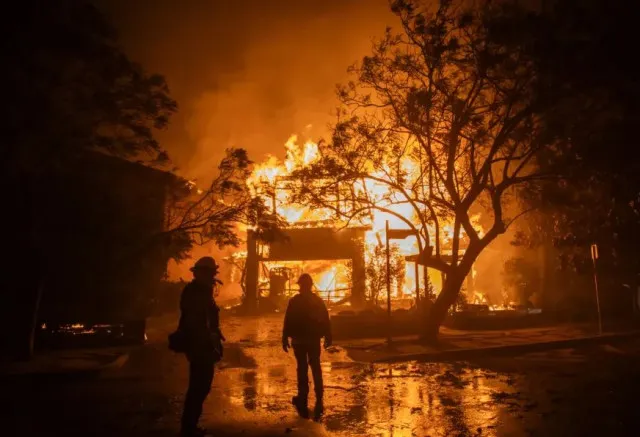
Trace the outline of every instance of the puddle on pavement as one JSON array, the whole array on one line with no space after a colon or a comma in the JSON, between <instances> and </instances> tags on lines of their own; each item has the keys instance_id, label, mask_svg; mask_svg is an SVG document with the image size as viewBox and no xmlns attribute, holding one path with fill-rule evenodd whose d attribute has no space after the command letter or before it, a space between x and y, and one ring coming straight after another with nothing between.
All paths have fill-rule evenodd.
<instances>
[{"instance_id":1,"label":"puddle on pavement","mask_svg":"<svg viewBox=\"0 0 640 437\"><path fill-rule=\"evenodd\" d=\"M518 402L518 395L507 376L498 375L479 369L468 369L441 364L414 364L403 367L389 366L345 365L335 366L325 362L324 368L326 413L324 425L331 435L394 436L432 435L474 435L480 432L491 436L492 430L503 429L515 420L509 408L513 402ZM265 422L281 421L282 417L295 418L289 399L295 394L295 363L283 364L266 363L256 360L260 365L255 369L226 369L215 379L218 387L223 387L231 408L253 413L253 419ZM313 394L309 402L313 406Z\"/></svg>"},{"instance_id":2,"label":"puddle on pavement","mask_svg":"<svg viewBox=\"0 0 640 437\"><path fill-rule=\"evenodd\" d=\"M350 360L344 351L338 348L331 353L324 353L322 366L325 384L325 413L322 435L403 437L431 435L496 435L498 430L519 435L524 431L514 407L522 403L515 388L518 376L500 373L459 363L409 363L382 365L356 363ZM217 423L246 421L271 426L298 423L290 400L296 393L296 364L291 351L288 355L281 351L275 328L262 329L258 326L252 326L259 332L250 335L245 332L236 333L233 362L217 371L205 419ZM313 387L310 388L310 408L314 405ZM307 435L319 435L315 430Z\"/></svg>"}]
</instances>

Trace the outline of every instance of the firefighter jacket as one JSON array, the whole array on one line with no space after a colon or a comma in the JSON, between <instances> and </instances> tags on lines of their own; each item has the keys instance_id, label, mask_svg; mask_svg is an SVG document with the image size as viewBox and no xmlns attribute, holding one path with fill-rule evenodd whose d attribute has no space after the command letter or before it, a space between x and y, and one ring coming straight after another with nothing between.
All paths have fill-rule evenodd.
<instances>
[{"instance_id":1,"label":"firefighter jacket","mask_svg":"<svg viewBox=\"0 0 640 437\"><path fill-rule=\"evenodd\" d=\"M283 341L292 338L294 344L317 342L323 337L330 342L331 340L331 326L328 311L323 300L318 296L311 292L305 292L296 295L290 299L286 311L283 329Z\"/></svg>"}]
</instances>

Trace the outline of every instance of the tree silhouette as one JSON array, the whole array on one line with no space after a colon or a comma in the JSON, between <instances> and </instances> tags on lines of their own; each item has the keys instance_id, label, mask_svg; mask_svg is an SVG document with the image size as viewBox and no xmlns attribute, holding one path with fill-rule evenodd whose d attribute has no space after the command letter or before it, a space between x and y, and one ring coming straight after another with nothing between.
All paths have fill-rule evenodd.
<instances>
[{"instance_id":1,"label":"tree silhouette","mask_svg":"<svg viewBox=\"0 0 640 437\"><path fill-rule=\"evenodd\" d=\"M572 145L564 154L544 155L537 163L542 167L562 174L562 181L548 181L527 192L522 201L538 210L522 225L518 243L530 246L542 246L547 258L560 258L563 269L560 280L565 280L571 270L591 276L590 244L599 244L599 272L605 282L609 279L618 287L622 284L638 285L640 265L636 252L640 236L640 183L638 162L634 148L637 135L637 121L640 115L636 102L640 97L640 85L634 60L628 56L634 37L634 28L638 15L638 4L627 2L607 4L593 0L567 0L554 3L534 19L512 20L509 35L534 35L535 44L528 45L540 77L537 93L563 92L563 103L545 120ZM546 290L561 289L550 282L554 278L547 276Z\"/></svg>"},{"instance_id":2,"label":"tree silhouette","mask_svg":"<svg viewBox=\"0 0 640 437\"><path fill-rule=\"evenodd\" d=\"M525 11L508 4L485 4L466 7L463 2L441 1L437 6L419 6L418 2L400 0L392 2L393 12L400 18L403 33L397 35L388 29L383 38L374 43L372 54L350 69L355 79L337 90L342 104L331 143L321 145L322 160L297 175L307 179L299 195L308 201L323 204L327 195L351 187L342 197L348 196L353 208L334 210L348 220L356 220L376 209L396 216L420 234L422 246L433 253L424 260L428 266L444 273L446 280L425 321L423 335L426 340L434 340L449 308L455 303L463 282L482 251L524 212L510 206L521 188L550 176L535 164L541 153L558 154L563 150L540 117L555 103L553 99L535 93L537 78L534 61L524 41L512 44L504 44L505 24L515 17L525 17ZM371 196L374 191L362 188L376 185L384 187L383 194ZM484 232L472 222L475 214L480 214ZM397 213L397 205L408 207L411 213Z\"/></svg>"},{"instance_id":3,"label":"tree silhouette","mask_svg":"<svg viewBox=\"0 0 640 437\"><path fill-rule=\"evenodd\" d=\"M11 13L3 15L3 70L1 76L5 85L4 103L10 110L2 121L4 141L2 165L12 174L23 172L31 174L51 165L78 151L94 148L124 157L166 161L167 156L154 137L154 131L166 127L170 117L176 110L176 102L168 95L168 87L161 75L147 73L123 53L114 31L104 17L90 2L81 0L66 0L55 2L43 0L28 0L18 3Z\"/></svg>"},{"instance_id":4,"label":"tree silhouette","mask_svg":"<svg viewBox=\"0 0 640 437\"><path fill-rule=\"evenodd\" d=\"M263 239L268 240L267 234L277 232L277 227L282 225L281 221L269 214L265 205L259 198L253 197L248 189L246 182L251 173L252 162L244 149L228 149L225 156L220 163L214 178L205 190L196 189L190 184L178 184L170 195L167 211L165 230L159 237L168 238L170 247L173 247L172 257L179 258L194 244L201 245L212 242L219 246L238 246L241 241L238 236L236 228L240 223L254 228Z\"/></svg>"}]
</instances>

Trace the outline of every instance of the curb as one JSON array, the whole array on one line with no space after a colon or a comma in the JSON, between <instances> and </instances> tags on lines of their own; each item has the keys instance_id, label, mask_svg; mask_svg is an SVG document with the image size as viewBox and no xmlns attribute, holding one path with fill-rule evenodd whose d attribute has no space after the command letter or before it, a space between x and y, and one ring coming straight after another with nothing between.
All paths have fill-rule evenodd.
<instances>
[{"instance_id":1,"label":"curb","mask_svg":"<svg viewBox=\"0 0 640 437\"><path fill-rule=\"evenodd\" d=\"M97 369L98 372L109 370L113 370L121 368L128 361L129 357L129 353L124 353L120 355L117 358L111 362L104 365Z\"/></svg>"},{"instance_id":2,"label":"curb","mask_svg":"<svg viewBox=\"0 0 640 437\"><path fill-rule=\"evenodd\" d=\"M90 367L78 369L64 369L33 371L8 370L0 369L0 377L53 377L76 376L88 376L97 375L105 371L119 369L129 360L129 353L123 353L118 355L115 359L105 364L94 367Z\"/></svg>"},{"instance_id":3,"label":"curb","mask_svg":"<svg viewBox=\"0 0 640 437\"><path fill-rule=\"evenodd\" d=\"M435 362L441 361L464 360L489 355L514 354L555 349L566 347L571 347L590 343L595 344L630 338L640 336L640 331L633 331L624 333L608 334L537 343L527 343L512 345L495 346L482 348L459 349L429 352L396 355L373 360L372 363L390 363L410 361Z\"/></svg>"}]
</instances>

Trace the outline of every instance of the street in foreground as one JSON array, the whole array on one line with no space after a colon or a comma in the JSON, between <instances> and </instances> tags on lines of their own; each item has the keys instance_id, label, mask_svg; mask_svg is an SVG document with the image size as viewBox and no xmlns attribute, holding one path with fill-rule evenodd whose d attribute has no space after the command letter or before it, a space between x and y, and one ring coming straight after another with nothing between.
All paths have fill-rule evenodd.
<instances>
[{"instance_id":1,"label":"street in foreground","mask_svg":"<svg viewBox=\"0 0 640 437\"><path fill-rule=\"evenodd\" d=\"M227 320L225 332L228 339L225 359L216 373L213 390L205 405L204 424L214 435L225 436L439 436L457 435L542 436L634 435L640 420L636 414L639 389L640 340L526 354L513 357L488 357L474 362L377 364L355 363L339 348L324 354L327 414L321 424L297 418L290 402L295 390L295 360L280 349L279 324L273 319L232 319ZM163 341L171 325L152 332L149 345L132 351L126 366L95 377L48 377L3 379L1 401L3 436L176 436L187 372L185 359L168 351Z\"/></svg>"}]
</instances>

